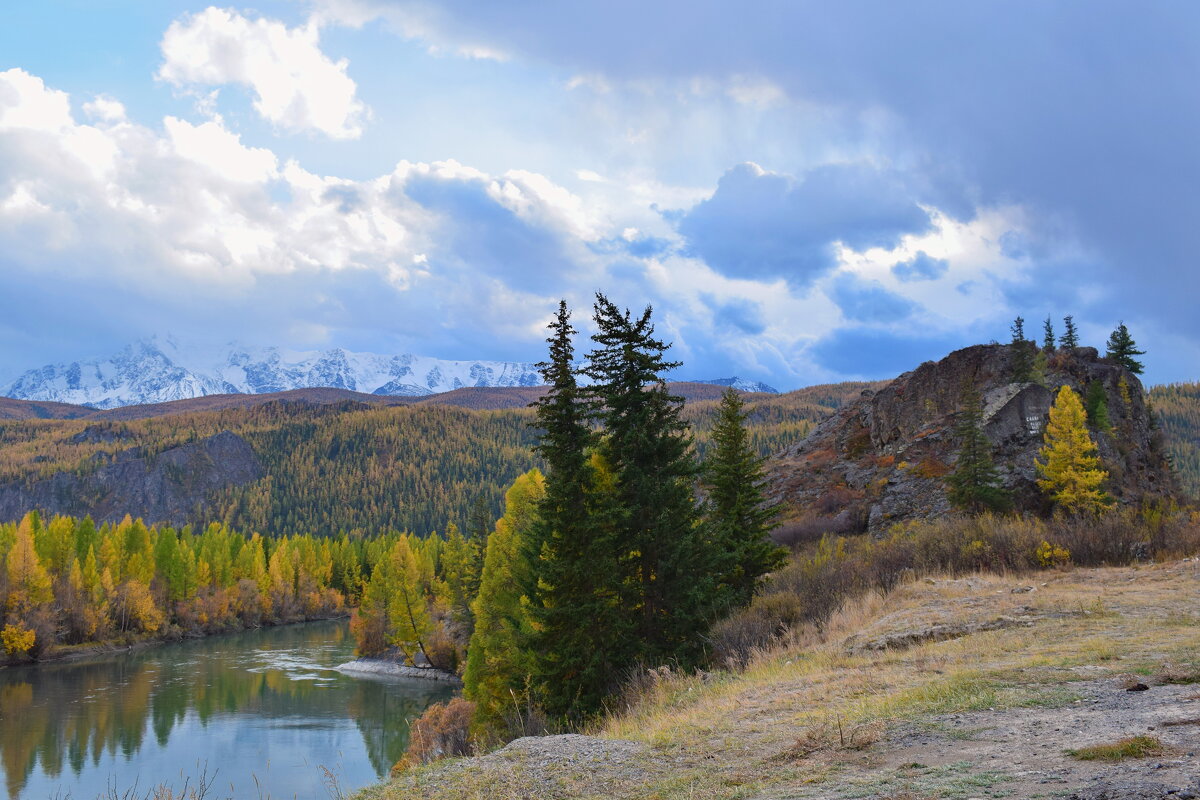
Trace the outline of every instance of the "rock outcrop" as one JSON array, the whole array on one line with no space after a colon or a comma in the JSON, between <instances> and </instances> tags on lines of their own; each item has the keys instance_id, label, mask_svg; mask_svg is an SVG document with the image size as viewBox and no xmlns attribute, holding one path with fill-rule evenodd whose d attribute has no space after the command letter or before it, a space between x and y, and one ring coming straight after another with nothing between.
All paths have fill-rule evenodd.
<instances>
[{"instance_id":1,"label":"rock outcrop","mask_svg":"<svg viewBox=\"0 0 1200 800\"><path fill-rule=\"evenodd\" d=\"M144 454L140 448L132 448L110 456L103 454L96 457L102 461L94 470L82 475L65 471L31 483L18 482L0 486L0 521L17 519L33 508L50 514L90 515L98 522L120 520L127 514L152 522L185 523L219 490L252 482L264 476L263 466L244 438L226 430L208 438L151 455ZM79 436L104 438L109 435L104 429L86 430Z\"/></svg>"},{"instance_id":2,"label":"rock outcrop","mask_svg":"<svg viewBox=\"0 0 1200 800\"><path fill-rule=\"evenodd\" d=\"M1069 385L1082 397L1093 382L1103 387L1112 430L1091 432L1110 478L1107 489L1120 503L1136 503L1148 496L1173 495L1175 485L1138 378L1118 364L1100 357L1093 347L1050 353L1043 382L1033 383L1010 382L1012 346L992 344L966 348L904 374L877 391L868 390L768 464L771 493L795 518L806 518L837 532L883 531L893 523L916 518L932 518L950 512L944 477L954 469L958 446L954 430L965 387L976 386L983 399L984 431L992 444L995 461L1018 510L1045 514L1051 510L1036 483L1035 460L1053 399L1062 385Z\"/></svg>"}]
</instances>

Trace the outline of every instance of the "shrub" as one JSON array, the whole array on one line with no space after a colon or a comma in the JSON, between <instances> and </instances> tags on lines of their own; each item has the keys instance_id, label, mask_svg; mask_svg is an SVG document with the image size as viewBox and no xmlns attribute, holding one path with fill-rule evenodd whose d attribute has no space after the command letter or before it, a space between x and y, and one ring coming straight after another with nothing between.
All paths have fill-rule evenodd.
<instances>
[{"instance_id":1,"label":"shrub","mask_svg":"<svg viewBox=\"0 0 1200 800\"><path fill-rule=\"evenodd\" d=\"M472 751L469 734L471 721L476 705L460 696L447 702L432 705L412 724L408 749L400 761L393 767L393 771L398 772L443 758L470 755Z\"/></svg>"},{"instance_id":2,"label":"shrub","mask_svg":"<svg viewBox=\"0 0 1200 800\"><path fill-rule=\"evenodd\" d=\"M768 648L790 629L809 617L799 597L791 592L778 592L759 597L749 606L719 621L710 631L709 638L714 663L738 670L748 664L755 651Z\"/></svg>"},{"instance_id":3,"label":"shrub","mask_svg":"<svg viewBox=\"0 0 1200 800\"><path fill-rule=\"evenodd\" d=\"M2 643L5 654L12 660L22 660L28 657L30 652L33 648L36 640L36 635L34 631L11 623L5 625L0 634L0 643Z\"/></svg>"},{"instance_id":4,"label":"shrub","mask_svg":"<svg viewBox=\"0 0 1200 800\"><path fill-rule=\"evenodd\" d=\"M846 600L874 588L889 590L902 580L928 573L960 574L974 571L1017 572L1072 563L1083 566L1119 564L1156 556L1178 557L1200 551L1200 515L1186 513L1172 506L1149 505L1140 509L1117 510L1101 517L1041 519L1011 515L949 516L933 520L911 521L893 526L884 538L846 537L826 534L832 520L811 515L781 527L772 534L777 542L789 544L795 549L790 563L773 574L749 606L736 612L715 624L709 633L713 662L736 669L748 663L755 651L772 646L791 629L806 623L822 625Z\"/></svg>"},{"instance_id":5,"label":"shrub","mask_svg":"<svg viewBox=\"0 0 1200 800\"><path fill-rule=\"evenodd\" d=\"M1043 541L1036 551L1037 558L1040 565L1047 568L1054 567L1063 566L1070 563L1070 552L1066 549L1058 545L1053 545L1047 541Z\"/></svg>"},{"instance_id":6,"label":"shrub","mask_svg":"<svg viewBox=\"0 0 1200 800\"><path fill-rule=\"evenodd\" d=\"M807 544L814 544L827 535L843 535L855 532L856 524L853 513L843 513L836 516L809 514L778 526L770 534L773 541L780 545L794 549Z\"/></svg>"}]
</instances>

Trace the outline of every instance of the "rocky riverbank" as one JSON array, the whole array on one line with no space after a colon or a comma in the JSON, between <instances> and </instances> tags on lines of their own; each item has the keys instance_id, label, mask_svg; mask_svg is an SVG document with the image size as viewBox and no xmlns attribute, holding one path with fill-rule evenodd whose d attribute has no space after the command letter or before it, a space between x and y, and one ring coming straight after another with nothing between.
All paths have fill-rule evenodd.
<instances>
[{"instance_id":1,"label":"rocky riverbank","mask_svg":"<svg viewBox=\"0 0 1200 800\"><path fill-rule=\"evenodd\" d=\"M459 677L451 673L431 667L420 667L403 664L391 659L383 658L362 657L353 661L345 663L336 667L337 671L347 674L376 675L410 678L434 681L454 686L461 687L463 683Z\"/></svg>"}]
</instances>

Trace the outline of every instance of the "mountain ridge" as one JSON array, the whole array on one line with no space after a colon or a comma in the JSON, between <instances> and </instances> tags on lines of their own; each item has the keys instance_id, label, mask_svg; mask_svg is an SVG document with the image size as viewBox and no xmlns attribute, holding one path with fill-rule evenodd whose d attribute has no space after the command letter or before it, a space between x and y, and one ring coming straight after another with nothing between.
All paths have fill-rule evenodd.
<instances>
[{"instance_id":1,"label":"mountain ridge","mask_svg":"<svg viewBox=\"0 0 1200 800\"><path fill-rule=\"evenodd\" d=\"M6 398L106 410L134 406L146 406L222 395L267 395L306 389L332 389L373 396L423 398L467 388L533 388L543 384L535 362L479 360L448 360L410 354L385 355L334 348L317 351L296 351L275 347L249 347L230 342L215 351L186 346L171 338L150 337L126 346L111 357L72 361L26 370L2 390ZM693 382L733 387L741 391L777 393L770 385L735 377ZM55 416L56 409L42 409L40 413Z\"/></svg>"}]
</instances>

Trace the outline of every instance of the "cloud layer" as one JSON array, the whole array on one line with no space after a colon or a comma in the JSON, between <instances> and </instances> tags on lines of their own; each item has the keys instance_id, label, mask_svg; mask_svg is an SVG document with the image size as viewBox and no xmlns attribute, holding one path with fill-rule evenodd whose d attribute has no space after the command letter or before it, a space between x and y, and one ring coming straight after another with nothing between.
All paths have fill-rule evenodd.
<instances>
[{"instance_id":1,"label":"cloud layer","mask_svg":"<svg viewBox=\"0 0 1200 800\"><path fill-rule=\"evenodd\" d=\"M746 2L735 13L719 2L496 4L456 0L315 0L252 11L180 6L154 35L154 55L133 83L92 81L15 66L0 78L0 374L54 358L96 355L152 330L282 345L342 345L361 350L407 349L443 357L537 359L553 303L565 296L585 316L595 289L636 308L650 301L691 377L739 374L786 387L847 377L884 377L963 344L1006 336L1008 320L1074 314L1088 343L1100 344L1118 318L1132 324L1155 381L1198 377L1200 318L1195 315L1200 119L1191 77L1200 65L1200 11L1155 5L1133 14L1110 3L1006 4Z\"/></svg>"}]
</instances>

